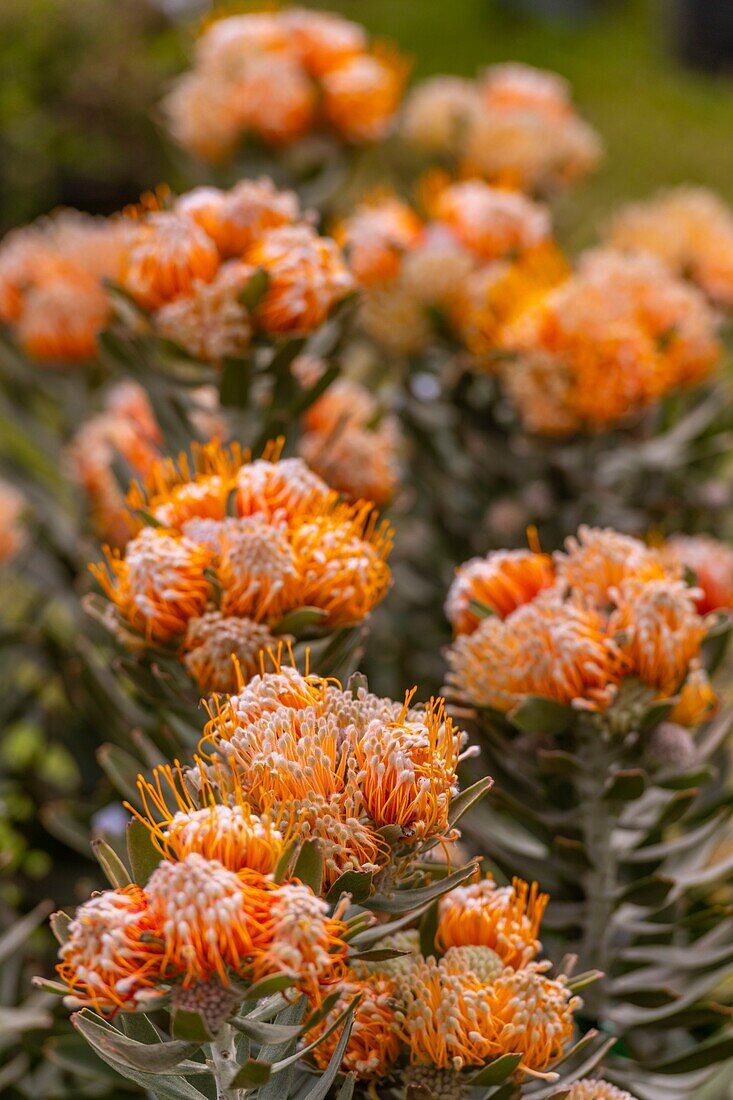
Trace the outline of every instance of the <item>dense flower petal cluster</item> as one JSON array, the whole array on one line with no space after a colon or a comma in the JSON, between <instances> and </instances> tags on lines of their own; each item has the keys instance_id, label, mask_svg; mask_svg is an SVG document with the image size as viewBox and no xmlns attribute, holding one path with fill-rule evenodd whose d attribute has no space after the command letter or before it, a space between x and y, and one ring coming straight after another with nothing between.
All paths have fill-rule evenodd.
<instances>
[{"instance_id":1,"label":"dense flower petal cluster","mask_svg":"<svg viewBox=\"0 0 733 1100\"><path fill-rule=\"evenodd\" d=\"M431 78L418 85L405 100L401 129L405 141L430 155L453 163L461 171L530 192L550 192L577 182L595 169L602 153L598 136L573 108L569 85L556 74L515 63L490 66L476 81L441 76Z\"/></svg>"},{"instance_id":2,"label":"dense flower petal cluster","mask_svg":"<svg viewBox=\"0 0 733 1100\"><path fill-rule=\"evenodd\" d=\"M531 885L516 878L510 886L500 887L489 877L464 887L459 887L440 900L436 943L441 950L474 946L490 948L505 965L517 969L526 965L538 954L541 945L538 939L539 928L549 899L548 895L539 893L536 882Z\"/></svg>"},{"instance_id":3,"label":"dense flower petal cluster","mask_svg":"<svg viewBox=\"0 0 733 1100\"><path fill-rule=\"evenodd\" d=\"M466 738L445 713L442 700L431 700L425 707L412 706L412 692L402 704L368 693L364 688L343 690L339 685L283 667L255 678L237 694L216 704L201 747L219 770L212 780L222 801L231 798L231 785L250 807L305 839L319 838L323 852L325 881L330 885L348 871L378 874L392 861L413 860L425 845L448 841L456 835L449 823L450 803L457 790L457 769ZM388 844L381 831L388 827L393 838Z\"/></svg>"},{"instance_id":4,"label":"dense flower petal cluster","mask_svg":"<svg viewBox=\"0 0 733 1100\"><path fill-rule=\"evenodd\" d=\"M677 275L691 280L716 303L728 309L733 303L733 213L718 196L704 189L686 186L663 192L647 201L630 204L616 214L609 227L608 240L613 247L625 250L648 252L655 255Z\"/></svg>"},{"instance_id":5,"label":"dense flower petal cluster","mask_svg":"<svg viewBox=\"0 0 733 1100\"><path fill-rule=\"evenodd\" d=\"M404 353L419 350L431 340L436 312L454 335L479 357L494 347L499 330L526 299L556 284L565 274L565 265L552 242L550 222L546 209L523 195L476 180L448 183L439 175L425 183L428 220L420 220L407 204L393 197L379 197L358 207L338 229L353 274L364 290L361 318L365 332L383 347Z\"/></svg>"},{"instance_id":6,"label":"dense flower petal cluster","mask_svg":"<svg viewBox=\"0 0 733 1100\"><path fill-rule=\"evenodd\" d=\"M341 1071L354 1073L359 1079L368 1080L385 1077L395 1064L401 1053L403 1046L398 1015L396 1011L396 984L387 976L378 974L364 978L349 970L339 984L339 997L326 1017L308 1034L311 1041L324 1033L345 1009L358 997L351 1034L341 1064ZM339 1034L337 1030L327 1036L314 1051L314 1061L320 1069L326 1069L338 1042Z\"/></svg>"},{"instance_id":7,"label":"dense flower petal cluster","mask_svg":"<svg viewBox=\"0 0 733 1100\"><path fill-rule=\"evenodd\" d=\"M636 1100L631 1094L609 1083L599 1079L586 1078L572 1085L567 1095L567 1100Z\"/></svg>"},{"instance_id":8,"label":"dense flower petal cluster","mask_svg":"<svg viewBox=\"0 0 733 1100\"><path fill-rule=\"evenodd\" d=\"M583 257L575 273L562 284L523 308L502 330L499 343L509 355L503 366L503 382L528 429L546 435L567 435L574 432L606 430L642 412L671 391L698 384L712 373L720 357L715 316L700 292L680 281L651 256L599 250Z\"/></svg>"},{"instance_id":9,"label":"dense flower petal cluster","mask_svg":"<svg viewBox=\"0 0 733 1100\"><path fill-rule=\"evenodd\" d=\"M154 329L196 358L216 363L245 353L255 332L309 334L325 320L334 306L352 290L353 280L334 241L317 233L292 192L277 190L270 179L242 180L229 191L201 186L175 200L171 209L145 209L136 212L122 259L121 284L143 309L151 311ZM255 274L266 281L261 293L248 306L244 304L245 293Z\"/></svg>"},{"instance_id":10,"label":"dense flower petal cluster","mask_svg":"<svg viewBox=\"0 0 733 1100\"><path fill-rule=\"evenodd\" d=\"M258 461L247 461L236 447L226 449L214 442L197 451L195 469L165 461L152 468L145 488L134 487L129 497L133 515L142 512L160 526L145 526L127 543L124 552L108 551L106 564L92 569L115 608L121 627L137 632L149 643L166 644L176 651L203 690L227 690L237 683L230 657L240 660L240 676L250 676L259 666L259 653L274 641L273 631L288 612L309 606L322 612L322 626L340 626L360 622L386 593L391 577L386 560L392 536L388 526L379 522L370 502L345 503L300 459L278 460L277 448Z\"/></svg>"},{"instance_id":11,"label":"dense flower petal cluster","mask_svg":"<svg viewBox=\"0 0 733 1100\"><path fill-rule=\"evenodd\" d=\"M713 611L733 609L733 550L725 544L709 536L690 536L678 535L667 541L664 554L672 561L694 574L695 585L701 591L697 601L698 611L702 614Z\"/></svg>"},{"instance_id":12,"label":"dense flower petal cluster","mask_svg":"<svg viewBox=\"0 0 733 1100\"><path fill-rule=\"evenodd\" d=\"M401 99L407 68L405 61L391 52L370 45L364 28L339 16L296 8L275 12L243 14L220 18L207 26L198 40L193 67L177 81L163 105L173 139L196 157L211 162L228 160L246 137L277 150L313 134L329 134L343 142L359 144L382 140L391 125Z\"/></svg>"},{"instance_id":13,"label":"dense flower petal cluster","mask_svg":"<svg viewBox=\"0 0 733 1100\"><path fill-rule=\"evenodd\" d=\"M714 694L700 665L702 644L712 625L697 611L696 602L702 593L681 579L679 565L637 540L608 529L580 528L578 535L567 539L565 551L555 555L556 582L538 590L501 619L486 600L487 614L469 633L459 633L448 654L448 681L456 696L473 704L509 712L530 696L538 696L581 709L603 711L612 703L622 679L632 676L665 698L683 690L680 706L687 719L706 716L714 709ZM481 568L491 580L494 561L499 570L504 554L490 554Z\"/></svg>"},{"instance_id":14,"label":"dense flower petal cluster","mask_svg":"<svg viewBox=\"0 0 733 1100\"><path fill-rule=\"evenodd\" d=\"M472 633L478 626L483 616L488 613L504 618L520 606L533 600L541 590L551 586L555 581L555 570L551 557L530 551L498 551L483 558L474 558L460 567L449 590L446 602L446 614L456 635Z\"/></svg>"},{"instance_id":15,"label":"dense flower petal cluster","mask_svg":"<svg viewBox=\"0 0 733 1100\"><path fill-rule=\"evenodd\" d=\"M0 322L8 325L18 343L31 359L51 365L87 360L95 356L98 336L109 320L110 306L102 280L119 278L128 230L124 218L105 219L88 216L72 210L63 210L23 228L12 230L0 244Z\"/></svg>"}]
</instances>

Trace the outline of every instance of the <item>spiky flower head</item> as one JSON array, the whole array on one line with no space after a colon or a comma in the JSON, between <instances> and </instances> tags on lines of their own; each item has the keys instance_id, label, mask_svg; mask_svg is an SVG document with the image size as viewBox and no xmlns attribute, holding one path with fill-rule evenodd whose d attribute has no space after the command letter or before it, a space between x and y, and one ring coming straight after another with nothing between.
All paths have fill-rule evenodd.
<instances>
[{"instance_id":1,"label":"spiky flower head","mask_svg":"<svg viewBox=\"0 0 733 1100\"><path fill-rule=\"evenodd\" d=\"M108 890L93 896L78 909L68 928L68 938L59 951L58 973L69 989L68 1005L75 1008L89 1006L106 1015L121 1008L139 1009L159 993L163 984L164 950L160 938L160 926L143 889L133 885L118 890Z\"/></svg>"},{"instance_id":2,"label":"spiky flower head","mask_svg":"<svg viewBox=\"0 0 733 1100\"><path fill-rule=\"evenodd\" d=\"M235 693L241 681L247 682L261 670L264 653L277 650L278 642L265 624L248 618L223 615L221 611L210 611L189 620L183 643L183 664L202 691Z\"/></svg>"},{"instance_id":3,"label":"spiky flower head","mask_svg":"<svg viewBox=\"0 0 733 1100\"><path fill-rule=\"evenodd\" d=\"M270 901L271 940L267 948L256 958L254 974L257 979L281 972L295 975L300 978L300 988L314 994L322 984L340 980L348 947L343 937L347 927L338 916L329 916L329 906L323 899L316 897L310 887L294 882L278 886L272 893Z\"/></svg>"},{"instance_id":4,"label":"spiky flower head","mask_svg":"<svg viewBox=\"0 0 733 1100\"><path fill-rule=\"evenodd\" d=\"M638 539L618 532L610 528L596 528L581 524L576 535L565 538L565 551L555 554L555 560L558 577L568 588L600 609L607 607L611 600L611 591L628 578L636 577L643 581L673 576L673 568L668 569L660 553L648 547Z\"/></svg>"},{"instance_id":5,"label":"spiky flower head","mask_svg":"<svg viewBox=\"0 0 733 1100\"><path fill-rule=\"evenodd\" d=\"M475 975L482 984L489 985L503 972L505 964L501 957L489 947L483 946L453 946L448 948L443 957L447 967L453 970L469 971Z\"/></svg>"},{"instance_id":6,"label":"spiky flower head","mask_svg":"<svg viewBox=\"0 0 733 1100\"><path fill-rule=\"evenodd\" d=\"M494 617L483 620L472 634L459 636L448 651L448 682L458 695L480 706L491 706L506 713L530 695L537 695L586 710L603 710L611 703L624 667L624 659L602 615L592 608L571 600L563 600L555 591L540 594L533 602L521 606L504 620Z\"/></svg>"},{"instance_id":7,"label":"spiky flower head","mask_svg":"<svg viewBox=\"0 0 733 1100\"><path fill-rule=\"evenodd\" d=\"M446 600L446 613L456 635L472 633L483 619L475 605L481 605L491 614L504 618L518 607L533 600L538 593L555 582L555 574L552 559L547 555L531 551L494 551L483 558L474 558L458 568Z\"/></svg>"},{"instance_id":8,"label":"spiky flower head","mask_svg":"<svg viewBox=\"0 0 733 1100\"><path fill-rule=\"evenodd\" d=\"M605 1081L598 1079L585 1078L571 1086L566 1100L636 1100L631 1094Z\"/></svg>"},{"instance_id":9,"label":"spiky flower head","mask_svg":"<svg viewBox=\"0 0 733 1100\"><path fill-rule=\"evenodd\" d=\"M300 204L295 192L277 189L269 177L240 180L229 192L208 186L195 188L178 199L175 205L176 212L195 221L214 241L222 256L228 258L241 257L251 245L269 230L297 222L300 217Z\"/></svg>"},{"instance_id":10,"label":"spiky flower head","mask_svg":"<svg viewBox=\"0 0 733 1100\"><path fill-rule=\"evenodd\" d=\"M517 969L524 966L537 956L540 949L539 932L542 919L550 896L539 892L537 883L529 884L518 878L514 879L511 886L499 887L489 875L482 881L458 888L443 897L439 902L436 944L442 950L473 945L491 949L502 961L504 965Z\"/></svg>"},{"instance_id":11,"label":"spiky flower head","mask_svg":"<svg viewBox=\"0 0 733 1100\"><path fill-rule=\"evenodd\" d=\"M400 102L407 71L404 61L392 52L381 51L379 55L363 53L348 58L323 75L322 79L324 115L336 131L348 142L365 143L381 140L388 131Z\"/></svg>"},{"instance_id":12,"label":"spiky flower head","mask_svg":"<svg viewBox=\"0 0 733 1100\"><path fill-rule=\"evenodd\" d=\"M154 309L192 290L196 280L206 283L211 281L220 265L220 256L212 239L193 221L163 210L144 213L137 221L130 235L127 250L124 258L121 282L124 288L143 308Z\"/></svg>"},{"instance_id":13,"label":"spiky flower head","mask_svg":"<svg viewBox=\"0 0 733 1100\"><path fill-rule=\"evenodd\" d=\"M716 539L704 535L694 536L676 535L665 544L666 553L673 563L677 563L694 573L696 586L700 591L697 601L697 607L700 614L725 609L733 609L733 549Z\"/></svg>"},{"instance_id":14,"label":"spiky flower head","mask_svg":"<svg viewBox=\"0 0 733 1100\"><path fill-rule=\"evenodd\" d=\"M324 1033L358 996L360 999L354 1011L353 1023L340 1068L343 1073L353 1073L361 1080L373 1080L386 1077L398 1060L402 1048L399 1019L395 1009L395 985L388 977L377 975L365 980L349 970L339 984L339 997L324 1019L308 1034L309 1042ZM313 1057L316 1064L322 1071L327 1067L334 1052L341 1033L337 1029L315 1048Z\"/></svg>"},{"instance_id":15,"label":"spiky flower head","mask_svg":"<svg viewBox=\"0 0 733 1100\"><path fill-rule=\"evenodd\" d=\"M241 357L248 349L252 333L252 322L240 299L240 295L253 274L253 269L244 263L229 261L221 266L209 281L195 278L186 292L165 303L155 311L154 322L157 333L184 349L189 355L207 362L219 363L226 357Z\"/></svg>"},{"instance_id":16,"label":"spiky flower head","mask_svg":"<svg viewBox=\"0 0 733 1100\"><path fill-rule=\"evenodd\" d=\"M518 193L493 187L479 180L470 180L449 185L440 195L435 205L435 217L451 229L461 243L485 261L502 259L510 254L515 255L546 242L550 236L550 222L547 210Z\"/></svg>"},{"instance_id":17,"label":"spiky flower head","mask_svg":"<svg viewBox=\"0 0 733 1100\"><path fill-rule=\"evenodd\" d=\"M348 219L340 226L337 238L344 248L350 270L359 284L365 286L389 283L398 276L402 265L403 256L416 245L420 237L422 226L419 218L407 204L392 196L360 205Z\"/></svg>"}]
</instances>

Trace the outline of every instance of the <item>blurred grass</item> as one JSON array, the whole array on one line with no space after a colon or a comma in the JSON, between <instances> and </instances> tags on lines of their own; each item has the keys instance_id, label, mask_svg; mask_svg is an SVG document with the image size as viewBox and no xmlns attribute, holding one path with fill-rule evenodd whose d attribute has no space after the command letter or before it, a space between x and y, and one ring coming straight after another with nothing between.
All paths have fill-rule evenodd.
<instances>
[{"instance_id":1,"label":"blurred grass","mask_svg":"<svg viewBox=\"0 0 733 1100\"><path fill-rule=\"evenodd\" d=\"M549 23L512 14L500 0L342 0L321 5L363 22L373 33L390 38L414 58L416 78L444 71L472 76L481 67L498 61L517 60L559 71L571 81L579 108L602 135L608 152L599 174L559 204L558 215L561 231L573 246L585 245L593 239L595 225L620 201L645 195L659 187L688 181L712 187L733 203L733 80L692 72L674 62L672 0L607 0L602 11L582 22Z\"/></svg>"}]
</instances>

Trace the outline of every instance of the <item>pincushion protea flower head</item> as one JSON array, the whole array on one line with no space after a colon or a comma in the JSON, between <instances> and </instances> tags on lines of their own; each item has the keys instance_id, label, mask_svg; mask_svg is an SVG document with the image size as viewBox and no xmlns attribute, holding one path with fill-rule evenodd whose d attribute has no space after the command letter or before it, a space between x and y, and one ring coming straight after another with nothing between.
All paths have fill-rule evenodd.
<instances>
[{"instance_id":1,"label":"pincushion protea flower head","mask_svg":"<svg viewBox=\"0 0 733 1100\"><path fill-rule=\"evenodd\" d=\"M609 227L608 242L612 247L624 250L648 252L656 256L677 275L692 280L715 302L727 308L733 304L733 213L718 196L704 189L685 186L662 192L647 201L629 204L615 215Z\"/></svg>"},{"instance_id":2,"label":"pincushion protea flower head","mask_svg":"<svg viewBox=\"0 0 733 1100\"><path fill-rule=\"evenodd\" d=\"M518 193L491 187L479 180L471 180L450 185L439 195L435 204L435 217L450 228L462 244L486 261L500 259L511 253L516 254L539 245L549 240L551 232L549 214L545 209Z\"/></svg>"},{"instance_id":3,"label":"pincushion protea flower head","mask_svg":"<svg viewBox=\"0 0 733 1100\"><path fill-rule=\"evenodd\" d=\"M624 668L624 659L600 612L573 600L563 600L556 591L539 594L533 602L522 605L504 620L493 617L484 619L472 634L458 636L448 653L448 682L458 695L480 705L508 711L520 704L529 695L537 695L586 710L603 710L612 702Z\"/></svg>"},{"instance_id":4,"label":"pincushion protea flower head","mask_svg":"<svg viewBox=\"0 0 733 1100\"><path fill-rule=\"evenodd\" d=\"M163 985L164 949L158 937L158 923L150 909L149 900L142 888L132 885L121 889L101 892L80 906L68 929L68 938L59 951L58 973L69 989L68 1003L70 1007L90 1006L103 1013L141 1006L161 991Z\"/></svg>"},{"instance_id":5,"label":"pincushion protea flower head","mask_svg":"<svg viewBox=\"0 0 733 1100\"><path fill-rule=\"evenodd\" d=\"M587 525L581 525L576 536L569 536L565 541L565 551L556 554L555 559L558 577L572 591L578 592L593 605L601 609L607 607L611 600L611 591L628 578L635 577L643 581L675 576L673 568L668 569L661 555L636 538L622 534L610 528L594 528Z\"/></svg>"},{"instance_id":6,"label":"pincushion protea flower head","mask_svg":"<svg viewBox=\"0 0 733 1100\"><path fill-rule=\"evenodd\" d=\"M396 1010L396 984L386 976L375 975L365 979L348 970L339 984L339 997L327 1015L308 1035L309 1041L324 1033L356 998L361 997L354 1011L352 1029L341 1064L342 1073L354 1073L360 1080L373 1080L385 1077L395 1065L402 1051L399 1020ZM313 1057L316 1065L322 1070L327 1067L336 1047L340 1035L337 1031L332 1033L315 1049Z\"/></svg>"},{"instance_id":7,"label":"pincushion protea flower head","mask_svg":"<svg viewBox=\"0 0 733 1100\"><path fill-rule=\"evenodd\" d=\"M216 161L231 156L239 139L251 136L275 149L292 144L312 133L327 133L344 142L363 143L381 139L389 127L399 105L406 73L406 63L388 50L372 48L362 27L335 15L287 8L275 13L252 13L219 18L205 29L197 45L194 68L178 80L163 104L172 135L188 151L206 160ZM212 121L206 129L207 115Z\"/></svg>"},{"instance_id":8,"label":"pincushion protea flower head","mask_svg":"<svg viewBox=\"0 0 733 1100\"><path fill-rule=\"evenodd\" d=\"M696 587L699 591L697 607L701 615L712 611L733 609L733 549L708 535L690 536L678 535L668 540L664 549L665 555L672 564L677 563L694 574Z\"/></svg>"},{"instance_id":9,"label":"pincushion protea flower head","mask_svg":"<svg viewBox=\"0 0 733 1100\"><path fill-rule=\"evenodd\" d=\"M505 965L517 969L527 965L538 953L541 947L538 936L543 915L550 897L539 892L537 882L530 885L518 878L514 879L511 886L499 887L489 875L486 879L456 889L442 898L439 903L436 943L441 950L457 947L478 946L490 948Z\"/></svg>"},{"instance_id":10,"label":"pincushion protea flower head","mask_svg":"<svg viewBox=\"0 0 733 1100\"><path fill-rule=\"evenodd\" d=\"M256 979L281 972L303 976L300 987L314 993L325 983L340 981L347 945L343 938L347 928L339 916L329 917L329 906L323 899L316 897L310 887L296 882L282 884L273 892L270 909L270 919L272 923L271 941L266 951L262 952L255 963L254 975Z\"/></svg>"},{"instance_id":11,"label":"pincushion protea flower head","mask_svg":"<svg viewBox=\"0 0 733 1100\"><path fill-rule=\"evenodd\" d=\"M358 283L363 286L388 283L399 275L403 254L416 245L422 230L422 223L408 204L394 197L388 197L361 204L340 226L337 232L337 239L344 249L350 269Z\"/></svg>"},{"instance_id":12,"label":"pincushion protea flower head","mask_svg":"<svg viewBox=\"0 0 733 1100\"><path fill-rule=\"evenodd\" d=\"M189 218L182 217L172 212L160 210L146 213L139 218L130 232L129 243L124 260L121 282L124 289L142 306L149 309L155 309L191 290L196 280L206 283L211 281L220 264L220 257L214 241Z\"/></svg>"},{"instance_id":13,"label":"pincushion protea flower head","mask_svg":"<svg viewBox=\"0 0 733 1100\"><path fill-rule=\"evenodd\" d=\"M572 1085L567 1095L567 1100L636 1100L631 1094L609 1083L599 1079L586 1078Z\"/></svg>"},{"instance_id":14,"label":"pincushion protea flower head","mask_svg":"<svg viewBox=\"0 0 733 1100\"><path fill-rule=\"evenodd\" d=\"M532 551L517 550L492 552L484 558L475 558L458 568L446 600L446 613L456 635L472 633L482 620L471 605L482 604L488 612L504 618L518 607L533 600L542 589L549 587L555 582L555 572L550 556Z\"/></svg>"},{"instance_id":15,"label":"pincushion protea flower head","mask_svg":"<svg viewBox=\"0 0 733 1100\"><path fill-rule=\"evenodd\" d=\"M25 227L11 231L0 245L0 321L9 325L15 338L31 359L47 363L81 362L96 354L97 338L110 318L110 305L101 281L119 277L127 230L123 219L96 218L70 210L62 210Z\"/></svg>"},{"instance_id":16,"label":"pincushion protea flower head","mask_svg":"<svg viewBox=\"0 0 733 1100\"><path fill-rule=\"evenodd\" d=\"M223 257L230 258L239 257L268 230L296 223L301 217L300 205L297 195L293 191L278 190L271 179L263 177L256 180L241 180L228 192L209 186L198 187L180 197L173 207L177 213L194 221L212 238Z\"/></svg>"},{"instance_id":17,"label":"pincushion protea flower head","mask_svg":"<svg viewBox=\"0 0 733 1100\"><path fill-rule=\"evenodd\" d=\"M224 615L219 611L209 611L198 617L189 620L183 643L183 663L202 691L235 692L242 682L250 679L261 670L264 654L270 651L276 652L279 642L265 624L245 618Z\"/></svg>"}]
</instances>

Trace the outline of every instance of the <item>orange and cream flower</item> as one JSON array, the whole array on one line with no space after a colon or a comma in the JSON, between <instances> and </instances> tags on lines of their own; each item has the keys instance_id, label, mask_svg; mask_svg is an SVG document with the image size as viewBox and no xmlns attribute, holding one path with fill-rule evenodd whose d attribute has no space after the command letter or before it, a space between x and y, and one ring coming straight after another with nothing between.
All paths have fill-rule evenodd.
<instances>
[{"instance_id":1,"label":"orange and cream flower","mask_svg":"<svg viewBox=\"0 0 733 1100\"><path fill-rule=\"evenodd\" d=\"M695 604L696 590L690 588L681 580L660 579L644 580L632 577L627 579L612 593L615 608L610 617L609 630L628 664L629 672L664 695L672 695L678 690L691 664L698 656L710 624L698 614Z\"/></svg>"},{"instance_id":2,"label":"orange and cream flower","mask_svg":"<svg viewBox=\"0 0 733 1100\"><path fill-rule=\"evenodd\" d=\"M265 624L246 618L223 615L221 611L210 611L189 620L183 644L183 664L202 691L235 693L242 681L246 682L261 670L264 656L269 650L276 651L278 642Z\"/></svg>"},{"instance_id":3,"label":"orange and cream flower","mask_svg":"<svg viewBox=\"0 0 733 1100\"><path fill-rule=\"evenodd\" d=\"M307 225L271 229L250 247L244 257L249 264L266 272L268 279L267 290L255 310L256 319L265 331L272 333L310 333L324 321L334 306L352 291L354 283L337 246L331 239L320 236Z\"/></svg>"},{"instance_id":4,"label":"orange and cream flower","mask_svg":"<svg viewBox=\"0 0 733 1100\"><path fill-rule=\"evenodd\" d=\"M124 558L116 552L107 550L106 565L92 566L92 572L124 621L152 641L165 642L185 632L189 620L202 614L211 593L210 583L205 574L212 560L211 552L200 544L158 528L146 527L127 545Z\"/></svg>"},{"instance_id":5,"label":"orange and cream flower","mask_svg":"<svg viewBox=\"0 0 733 1100\"><path fill-rule=\"evenodd\" d=\"M374 202L362 204L355 211L340 227L337 238L345 251L350 269L359 284L365 286L388 283L397 277L401 268L403 256L417 244L422 230L421 221L408 205L396 198L391 197Z\"/></svg>"},{"instance_id":6,"label":"orange and cream flower","mask_svg":"<svg viewBox=\"0 0 733 1100\"><path fill-rule=\"evenodd\" d=\"M669 716L669 722L680 726L692 728L713 717L718 709L720 701L707 672L697 657L691 664L691 668L679 693L679 698Z\"/></svg>"},{"instance_id":7,"label":"orange and cream flower","mask_svg":"<svg viewBox=\"0 0 733 1100\"><path fill-rule=\"evenodd\" d=\"M330 497L329 489L325 482L298 457L277 461L276 454L273 460L265 458L242 465L236 477L236 508L240 516L261 515L271 520L291 523L299 516L324 509Z\"/></svg>"},{"instance_id":8,"label":"orange and cream flower","mask_svg":"<svg viewBox=\"0 0 733 1100\"><path fill-rule=\"evenodd\" d=\"M164 953L161 924L151 910L148 899L140 887L132 885L118 890L108 890L93 896L78 909L68 928L68 940L60 949L57 971L70 990L66 1003L73 1008L89 1006L104 1014L112 1013L121 1008L141 1008L161 991L164 981Z\"/></svg>"},{"instance_id":9,"label":"orange and cream flower","mask_svg":"<svg viewBox=\"0 0 733 1100\"><path fill-rule=\"evenodd\" d=\"M671 578L675 575L673 568L668 569L660 553L648 547L638 539L618 532L610 528L596 528L581 524L576 536L569 536L565 541L565 551L554 555L558 578L570 590L601 610L609 606L612 591L628 578L637 578L642 581Z\"/></svg>"},{"instance_id":10,"label":"orange and cream flower","mask_svg":"<svg viewBox=\"0 0 733 1100\"><path fill-rule=\"evenodd\" d=\"M317 97L314 85L297 61L283 53L270 52L262 55L253 55L243 60L240 72L233 83L232 92L241 106L241 126L243 131L252 133L267 144L277 147L290 145L312 130L316 119Z\"/></svg>"},{"instance_id":11,"label":"orange and cream flower","mask_svg":"<svg viewBox=\"0 0 733 1100\"><path fill-rule=\"evenodd\" d=\"M489 706L507 713L530 695L536 695L579 708L595 711L604 710L613 700L620 677L625 669L624 656L600 612L572 600L564 601L554 591L539 595L533 602L521 606L504 620L494 617L483 620L472 634L459 636L448 651L448 682L458 698L466 699L479 706Z\"/></svg>"},{"instance_id":12,"label":"orange and cream flower","mask_svg":"<svg viewBox=\"0 0 733 1100\"><path fill-rule=\"evenodd\" d=\"M400 59L386 54L379 56L373 53L362 53L346 59L322 76L323 106L325 116L338 133L348 142L363 143L381 140L387 132L399 106L406 76L406 66Z\"/></svg>"},{"instance_id":13,"label":"orange and cream flower","mask_svg":"<svg viewBox=\"0 0 733 1100\"><path fill-rule=\"evenodd\" d=\"M532 601L540 591L551 586L555 581L555 572L551 558L547 555L527 550L494 551L484 558L474 558L458 568L446 600L446 613L456 635L472 633L483 619L474 605L478 604L486 608L486 613L505 618L520 606Z\"/></svg>"},{"instance_id":14,"label":"orange and cream flower","mask_svg":"<svg viewBox=\"0 0 733 1100\"><path fill-rule=\"evenodd\" d=\"M475 82L454 76L438 76L423 81L410 91L405 101L400 126L400 133L408 143L429 154L458 157L461 153L469 127L482 108L481 97Z\"/></svg>"},{"instance_id":15,"label":"orange and cream flower","mask_svg":"<svg viewBox=\"0 0 733 1100\"><path fill-rule=\"evenodd\" d=\"M220 526L220 547L217 576L221 589L221 610L226 615L235 615L271 622L278 622L284 612L299 602L301 580L294 552L288 538L287 530L272 524L256 515L242 518L225 520Z\"/></svg>"},{"instance_id":16,"label":"orange and cream flower","mask_svg":"<svg viewBox=\"0 0 733 1100\"><path fill-rule=\"evenodd\" d=\"M282 22L300 61L311 74L317 77L322 75L343 62L367 49L368 43L366 32L359 24L330 13L297 9L283 11Z\"/></svg>"},{"instance_id":17,"label":"orange and cream flower","mask_svg":"<svg viewBox=\"0 0 733 1100\"><path fill-rule=\"evenodd\" d=\"M435 204L435 218L449 227L463 245L474 252L484 261L500 259L510 254L514 256L549 240L551 231L549 215L545 208L533 202L521 194L493 187L479 180L469 180L451 185L440 194Z\"/></svg>"},{"instance_id":18,"label":"orange and cream flower","mask_svg":"<svg viewBox=\"0 0 733 1100\"><path fill-rule=\"evenodd\" d=\"M197 279L206 283L212 280L220 264L219 253L212 239L192 220L167 211L154 211L141 215L131 232L123 265L121 282L124 289L144 308L156 309L165 303L191 291Z\"/></svg>"},{"instance_id":19,"label":"orange and cream flower","mask_svg":"<svg viewBox=\"0 0 733 1100\"><path fill-rule=\"evenodd\" d=\"M395 983L386 976L377 975L364 979L352 972L348 972L339 984L339 997L325 1018L308 1033L308 1040L312 1041L325 1032L356 998L360 999L354 1011L353 1023L340 1068L342 1073L353 1073L361 1080L373 1080L387 1076L398 1060L402 1049L399 1019L396 1010ZM337 1029L316 1047L313 1056L316 1066L323 1071L327 1067L341 1035Z\"/></svg>"},{"instance_id":20,"label":"orange and cream flower","mask_svg":"<svg viewBox=\"0 0 733 1100\"><path fill-rule=\"evenodd\" d=\"M584 1078L571 1086L565 1100L636 1100L631 1094L605 1081L598 1079Z\"/></svg>"},{"instance_id":21,"label":"orange and cream flower","mask_svg":"<svg viewBox=\"0 0 733 1100\"><path fill-rule=\"evenodd\" d=\"M280 972L299 975L301 988L315 994L321 983L332 982L340 978L348 948L343 937L347 930L346 926L338 916L329 916L328 904L314 894L310 887L297 882L281 884L271 893L269 916L271 924L271 937L269 945L257 956L254 973L256 979Z\"/></svg>"},{"instance_id":22,"label":"orange and cream flower","mask_svg":"<svg viewBox=\"0 0 733 1100\"><path fill-rule=\"evenodd\" d=\"M239 257L268 230L296 223L300 217L300 205L297 195L293 191L278 190L268 176L254 180L242 180L227 192L211 186L198 187L180 197L175 204L175 212L196 222L215 243L222 257L229 258Z\"/></svg>"},{"instance_id":23,"label":"orange and cream flower","mask_svg":"<svg viewBox=\"0 0 733 1100\"><path fill-rule=\"evenodd\" d=\"M529 884L518 878L514 879L511 886L499 887L489 875L485 880L456 889L443 897L439 902L436 944L443 952L450 948L476 946L490 948L506 966L519 970L537 956L541 946L538 938L542 919L550 897L539 892L537 883Z\"/></svg>"},{"instance_id":24,"label":"orange and cream flower","mask_svg":"<svg viewBox=\"0 0 733 1100\"><path fill-rule=\"evenodd\" d=\"M252 324L249 314L240 301L240 295L252 276L253 270L243 263L231 261L224 264L209 282L195 279L187 292L164 304L154 312L154 326L160 335L181 347L190 355L203 361L217 364L227 357L241 357L248 351L252 334Z\"/></svg>"},{"instance_id":25,"label":"orange and cream flower","mask_svg":"<svg viewBox=\"0 0 733 1100\"><path fill-rule=\"evenodd\" d=\"M689 536L679 535L668 540L663 551L671 562L689 570L694 574L696 587L699 591L697 607L700 614L721 610L733 610L733 549L721 542L709 536Z\"/></svg>"},{"instance_id":26,"label":"orange and cream flower","mask_svg":"<svg viewBox=\"0 0 733 1100\"><path fill-rule=\"evenodd\" d=\"M78 362L92 358L96 352L98 335L105 327L110 315L109 302L100 282L82 270L61 268L26 291L21 315L16 322L15 333L19 344L31 359L52 362Z\"/></svg>"}]
</instances>

